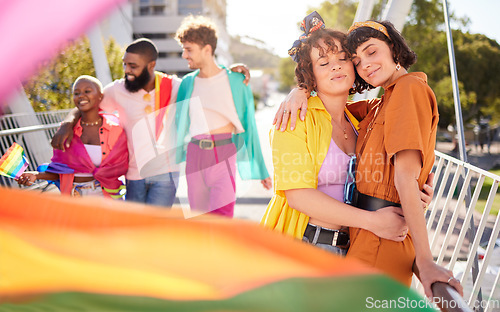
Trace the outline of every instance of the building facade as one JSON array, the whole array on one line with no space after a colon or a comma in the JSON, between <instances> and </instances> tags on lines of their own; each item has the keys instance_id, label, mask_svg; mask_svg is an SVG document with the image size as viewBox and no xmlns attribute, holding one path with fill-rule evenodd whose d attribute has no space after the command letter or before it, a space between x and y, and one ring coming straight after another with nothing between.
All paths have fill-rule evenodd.
<instances>
[{"instance_id":1,"label":"building facade","mask_svg":"<svg viewBox=\"0 0 500 312\"><path fill-rule=\"evenodd\" d=\"M150 39L158 46L159 54L156 69L171 74L175 74L182 76L190 71L186 61L181 57L182 53L182 49L175 39L175 34L183 19L189 15L203 15L210 18L216 23L218 30L218 43L215 53L218 63L226 66L232 63L233 61L229 51L230 38L226 30L226 0L139 0L132 3L132 21L133 39L145 37Z\"/></svg>"}]
</instances>

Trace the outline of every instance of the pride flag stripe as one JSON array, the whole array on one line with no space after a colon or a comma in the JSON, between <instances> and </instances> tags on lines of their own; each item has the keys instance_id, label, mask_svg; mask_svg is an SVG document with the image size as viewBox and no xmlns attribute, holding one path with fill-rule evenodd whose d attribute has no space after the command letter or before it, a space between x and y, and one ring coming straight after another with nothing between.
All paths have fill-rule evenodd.
<instances>
[{"instance_id":1,"label":"pride flag stripe","mask_svg":"<svg viewBox=\"0 0 500 312\"><path fill-rule=\"evenodd\" d=\"M152 312L174 311L179 312L228 311L252 312L257 311L289 312L318 311L416 311L434 311L424 298L402 287L396 282L384 276L379 275L335 278L292 278L265 285L222 300L168 300L151 297L75 292L63 292L51 293L40 296L35 296L36 300L31 300L29 296L24 300L20 297L6 297L0 304L7 311L17 311L21 308L25 311L44 311L59 312L74 311L76 307L87 307L88 311L111 312L141 312L145 311ZM385 306L381 309L383 302L391 302L390 306Z\"/></svg>"},{"instance_id":2,"label":"pride flag stripe","mask_svg":"<svg viewBox=\"0 0 500 312\"><path fill-rule=\"evenodd\" d=\"M378 300L423 300L419 295L376 270L351 259L345 259L247 221L204 215L191 219L184 219L181 209L164 210L144 205L114 201L96 197L76 198L0 187L0 249L3 255L0 259L0 309L26 311L61 311L74 310L111 312L128 311L307 311L312 307L317 311L365 311L368 297Z\"/></svg>"},{"instance_id":3,"label":"pride flag stripe","mask_svg":"<svg viewBox=\"0 0 500 312\"><path fill-rule=\"evenodd\" d=\"M13 163L13 162L19 154L19 151L22 150L21 145L20 147L17 143L13 143L13 144L2 157L0 160L0 170L5 171L3 172L8 172L11 167L12 167Z\"/></svg>"},{"instance_id":4,"label":"pride flag stripe","mask_svg":"<svg viewBox=\"0 0 500 312\"><path fill-rule=\"evenodd\" d=\"M22 147L17 143L13 143L13 144L2 157L0 160L0 174L9 177L16 179L25 171L29 164L25 156L24 155L24 151Z\"/></svg>"}]
</instances>

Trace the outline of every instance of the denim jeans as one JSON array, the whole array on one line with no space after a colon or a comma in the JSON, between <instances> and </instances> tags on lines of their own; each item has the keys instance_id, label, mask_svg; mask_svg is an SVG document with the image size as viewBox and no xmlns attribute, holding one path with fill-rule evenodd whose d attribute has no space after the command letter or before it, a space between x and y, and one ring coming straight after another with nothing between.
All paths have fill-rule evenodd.
<instances>
[{"instance_id":1,"label":"denim jeans","mask_svg":"<svg viewBox=\"0 0 500 312\"><path fill-rule=\"evenodd\" d=\"M171 207L174 201L178 183L179 181L179 172L172 172L154 176L139 180L127 180L126 186L127 186L126 200L160 206Z\"/></svg>"},{"instance_id":2,"label":"denim jeans","mask_svg":"<svg viewBox=\"0 0 500 312\"><path fill-rule=\"evenodd\" d=\"M75 197L88 196L104 196L100 182L96 180L91 180L93 181L85 182L74 182L73 185L71 192L71 196Z\"/></svg>"}]
</instances>

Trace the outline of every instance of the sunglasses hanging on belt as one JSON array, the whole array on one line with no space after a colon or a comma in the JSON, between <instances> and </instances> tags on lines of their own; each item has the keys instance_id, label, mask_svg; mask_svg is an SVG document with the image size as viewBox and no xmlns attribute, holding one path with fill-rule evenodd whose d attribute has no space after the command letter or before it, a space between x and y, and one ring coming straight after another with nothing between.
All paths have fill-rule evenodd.
<instances>
[{"instance_id":1,"label":"sunglasses hanging on belt","mask_svg":"<svg viewBox=\"0 0 500 312\"><path fill-rule=\"evenodd\" d=\"M349 161L348 165L348 169L347 176L344 188L344 202L347 204L352 204L353 200L353 194L356 187L355 182L356 157L356 155L353 155Z\"/></svg>"}]
</instances>

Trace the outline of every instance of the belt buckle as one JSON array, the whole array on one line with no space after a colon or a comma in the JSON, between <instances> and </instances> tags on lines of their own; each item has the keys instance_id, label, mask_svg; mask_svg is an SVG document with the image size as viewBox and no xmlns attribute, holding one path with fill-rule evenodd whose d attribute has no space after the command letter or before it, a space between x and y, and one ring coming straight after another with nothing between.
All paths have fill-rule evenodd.
<instances>
[{"instance_id":1,"label":"belt buckle","mask_svg":"<svg viewBox=\"0 0 500 312\"><path fill-rule=\"evenodd\" d=\"M339 247L337 245L338 235L339 237L339 231L334 231L333 236L332 243L331 245L335 247Z\"/></svg>"},{"instance_id":2,"label":"belt buckle","mask_svg":"<svg viewBox=\"0 0 500 312\"><path fill-rule=\"evenodd\" d=\"M202 139L200 140L199 141L199 147L202 149L206 150L210 150L214 148L214 141L207 139ZM208 143L208 147L207 145L204 145Z\"/></svg>"}]
</instances>

